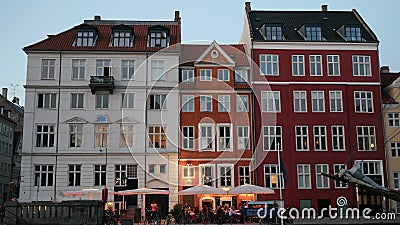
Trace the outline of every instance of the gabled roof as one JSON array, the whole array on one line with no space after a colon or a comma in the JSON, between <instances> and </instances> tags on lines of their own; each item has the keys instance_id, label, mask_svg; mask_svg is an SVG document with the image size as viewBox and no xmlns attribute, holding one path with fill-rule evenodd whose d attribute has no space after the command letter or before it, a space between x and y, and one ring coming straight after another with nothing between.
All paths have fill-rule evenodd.
<instances>
[{"instance_id":1,"label":"gabled roof","mask_svg":"<svg viewBox=\"0 0 400 225\"><path fill-rule=\"evenodd\" d=\"M234 63L234 66L241 67L249 67L250 65L246 54L245 49L243 44L231 45L220 45L214 41L210 45L198 44L181 44L181 66L194 66L195 63L200 63L204 62L213 63L205 56L208 54L214 49L220 53L225 59L226 57L226 62Z\"/></svg>"},{"instance_id":2,"label":"gabled roof","mask_svg":"<svg viewBox=\"0 0 400 225\"><path fill-rule=\"evenodd\" d=\"M400 73L382 72L380 73L381 77L382 99L383 104L398 104L398 102L388 93L388 89L390 85L394 84L399 78L400 77Z\"/></svg>"},{"instance_id":3,"label":"gabled roof","mask_svg":"<svg viewBox=\"0 0 400 225\"><path fill-rule=\"evenodd\" d=\"M310 24L321 26L322 37L329 42L347 42L337 31L344 25L356 25L361 27L361 35L364 42L379 42L375 35L362 19L356 10L348 11L266 11L250 10L246 10L250 28L250 35L253 41L265 41L265 39L260 31L261 27L265 24L278 24L282 25L282 31L285 38L283 41L305 41L299 32L299 29L305 25Z\"/></svg>"},{"instance_id":4,"label":"gabled roof","mask_svg":"<svg viewBox=\"0 0 400 225\"><path fill-rule=\"evenodd\" d=\"M31 51L112 51L143 52L148 51L152 52L159 51L162 47L147 47L148 39L148 32L149 28L162 27L169 29L170 39L170 46L180 43L181 39L180 18L176 18L175 21L130 21L108 20L86 20L81 24L58 34L50 36L46 39L23 48L24 52ZM116 47L110 46L110 42L112 35L112 30L116 27L122 27L126 28L130 27L134 32L134 40L131 47ZM73 46L77 34L77 30L82 29L88 29L90 28L95 29L99 34L94 46Z\"/></svg>"}]
</instances>

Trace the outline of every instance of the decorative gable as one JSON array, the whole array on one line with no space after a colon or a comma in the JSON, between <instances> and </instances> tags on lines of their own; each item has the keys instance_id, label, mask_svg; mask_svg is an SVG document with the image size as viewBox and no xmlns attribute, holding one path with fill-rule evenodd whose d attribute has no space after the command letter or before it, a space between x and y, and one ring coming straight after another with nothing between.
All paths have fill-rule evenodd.
<instances>
[{"instance_id":1,"label":"decorative gable","mask_svg":"<svg viewBox=\"0 0 400 225\"><path fill-rule=\"evenodd\" d=\"M135 124L139 123L138 121L132 118L129 117L125 117L117 121L116 122L116 123L125 124Z\"/></svg>"},{"instance_id":2,"label":"decorative gable","mask_svg":"<svg viewBox=\"0 0 400 225\"><path fill-rule=\"evenodd\" d=\"M83 123L88 123L87 121L79 117L73 117L73 118L66 120L65 123L69 124L76 123L85 124Z\"/></svg>"},{"instance_id":3,"label":"decorative gable","mask_svg":"<svg viewBox=\"0 0 400 225\"><path fill-rule=\"evenodd\" d=\"M235 66L235 62L234 61L220 46L215 40L211 44L196 61L196 63L208 63L219 64L227 66Z\"/></svg>"}]
</instances>

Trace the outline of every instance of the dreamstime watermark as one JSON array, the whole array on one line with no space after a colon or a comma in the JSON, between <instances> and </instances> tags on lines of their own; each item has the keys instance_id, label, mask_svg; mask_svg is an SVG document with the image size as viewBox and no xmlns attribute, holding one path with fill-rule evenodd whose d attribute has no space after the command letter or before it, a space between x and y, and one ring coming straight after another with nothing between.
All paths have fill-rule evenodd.
<instances>
[{"instance_id":1,"label":"dreamstime watermark","mask_svg":"<svg viewBox=\"0 0 400 225\"><path fill-rule=\"evenodd\" d=\"M269 218L270 219L276 217L283 220L290 219L310 219L319 220L324 218L335 219L353 219L360 220L358 219L375 220L396 220L396 213L375 213L369 208L365 208L361 210L357 208L347 208L347 200L344 196L338 197L336 202L338 208L330 206L329 204L328 208L323 208L319 211L319 215L317 217L317 211L313 208L304 208L300 211L296 208L280 208L268 207L266 203L264 208L260 208L257 212L257 216L261 219Z\"/></svg>"}]
</instances>

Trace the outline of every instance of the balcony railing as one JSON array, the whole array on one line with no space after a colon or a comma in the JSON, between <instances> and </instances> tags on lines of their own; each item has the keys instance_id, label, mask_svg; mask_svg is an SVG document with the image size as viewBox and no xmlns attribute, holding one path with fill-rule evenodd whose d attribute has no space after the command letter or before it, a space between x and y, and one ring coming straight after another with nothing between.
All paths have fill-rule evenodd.
<instances>
[{"instance_id":1,"label":"balcony railing","mask_svg":"<svg viewBox=\"0 0 400 225\"><path fill-rule=\"evenodd\" d=\"M113 91L115 87L114 82L114 77L112 76L91 76L89 86L91 89L92 94L95 94L97 90L98 91L109 91L110 94L113 94Z\"/></svg>"}]
</instances>

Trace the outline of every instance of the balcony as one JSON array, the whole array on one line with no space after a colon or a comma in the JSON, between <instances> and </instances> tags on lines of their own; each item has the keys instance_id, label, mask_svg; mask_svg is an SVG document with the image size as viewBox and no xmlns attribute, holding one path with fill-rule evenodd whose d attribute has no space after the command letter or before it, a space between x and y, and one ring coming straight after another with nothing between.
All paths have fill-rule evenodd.
<instances>
[{"instance_id":1,"label":"balcony","mask_svg":"<svg viewBox=\"0 0 400 225\"><path fill-rule=\"evenodd\" d=\"M113 91L115 87L114 83L114 79L113 76L91 76L89 86L91 89L92 94L94 94L98 91L107 91L111 94L113 94Z\"/></svg>"}]
</instances>

